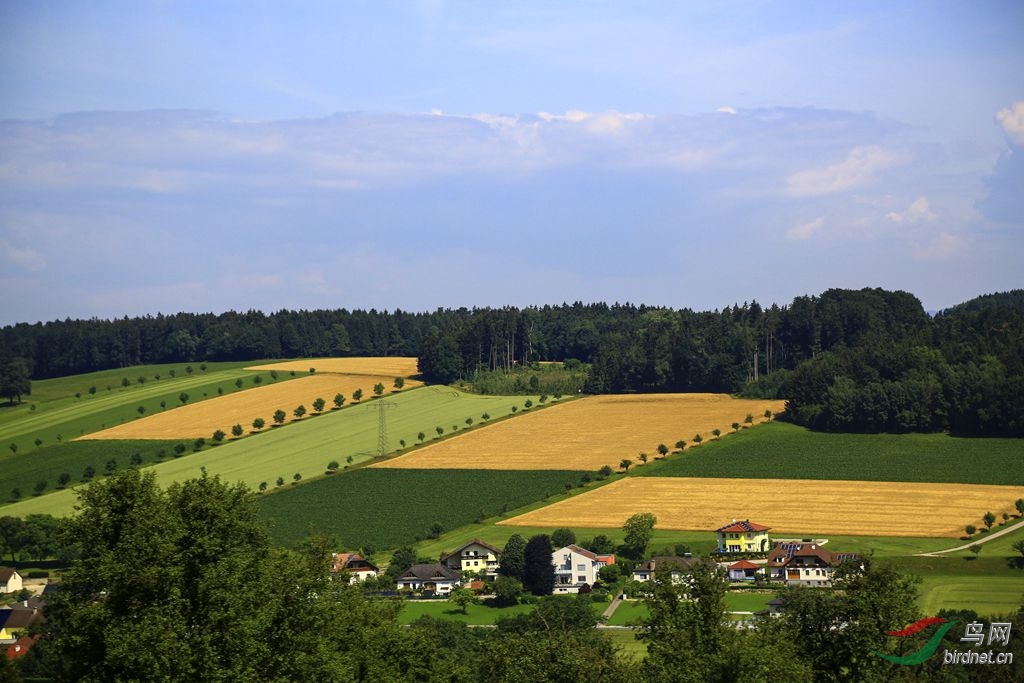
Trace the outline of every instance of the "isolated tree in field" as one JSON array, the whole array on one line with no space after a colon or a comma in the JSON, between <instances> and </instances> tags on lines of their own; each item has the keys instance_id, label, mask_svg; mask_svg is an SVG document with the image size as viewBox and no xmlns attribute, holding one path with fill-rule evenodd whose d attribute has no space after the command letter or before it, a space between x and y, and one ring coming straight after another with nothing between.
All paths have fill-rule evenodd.
<instances>
[{"instance_id":1,"label":"isolated tree in field","mask_svg":"<svg viewBox=\"0 0 1024 683\"><path fill-rule=\"evenodd\" d=\"M554 530L551 536L551 542L554 548L560 548L576 543L576 538L575 533L569 528L562 527Z\"/></svg>"},{"instance_id":2,"label":"isolated tree in field","mask_svg":"<svg viewBox=\"0 0 1024 683\"><path fill-rule=\"evenodd\" d=\"M431 526L428 533L428 537L436 539L440 537L444 532L444 527L440 523L435 522Z\"/></svg>"},{"instance_id":3,"label":"isolated tree in field","mask_svg":"<svg viewBox=\"0 0 1024 683\"><path fill-rule=\"evenodd\" d=\"M404 387L405 383L405 379L402 377L396 377L394 380L393 385L395 389L400 390Z\"/></svg>"},{"instance_id":4,"label":"isolated tree in field","mask_svg":"<svg viewBox=\"0 0 1024 683\"><path fill-rule=\"evenodd\" d=\"M286 418L286 413L282 410L278 408L273 415L273 420L277 425L283 424Z\"/></svg>"},{"instance_id":5,"label":"isolated tree in field","mask_svg":"<svg viewBox=\"0 0 1024 683\"><path fill-rule=\"evenodd\" d=\"M305 406L300 404L293 412L296 419L300 419L307 413Z\"/></svg>"},{"instance_id":6,"label":"isolated tree in field","mask_svg":"<svg viewBox=\"0 0 1024 683\"><path fill-rule=\"evenodd\" d=\"M752 424L753 422L753 418L752 414L747 414L744 420L745 424Z\"/></svg>"},{"instance_id":7,"label":"isolated tree in field","mask_svg":"<svg viewBox=\"0 0 1024 683\"><path fill-rule=\"evenodd\" d=\"M237 389L241 389L242 388L244 383L243 382L242 378L237 378L235 382L234 383Z\"/></svg>"},{"instance_id":8,"label":"isolated tree in field","mask_svg":"<svg viewBox=\"0 0 1024 683\"><path fill-rule=\"evenodd\" d=\"M309 374L311 374L311 375L316 373L316 371L315 367L310 367L309 370Z\"/></svg>"},{"instance_id":9,"label":"isolated tree in field","mask_svg":"<svg viewBox=\"0 0 1024 683\"><path fill-rule=\"evenodd\" d=\"M212 435L212 440L216 443L222 442L226 435L224 431L217 429Z\"/></svg>"},{"instance_id":10,"label":"isolated tree in field","mask_svg":"<svg viewBox=\"0 0 1024 683\"><path fill-rule=\"evenodd\" d=\"M1014 504L1019 516L1024 516L1024 497L1016 500Z\"/></svg>"},{"instance_id":11,"label":"isolated tree in field","mask_svg":"<svg viewBox=\"0 0 1024 683\"><path fill-rule=\"evenodd\" d=\"M468 426L472 426L473 422L473 418L471 417L469 417L465 420L465 424Z\"/></svg>"},{"instance_id":12,"label":"isolated tree in field","mask_svg":"<svg viewBox=\"0 0 1024 683\"><path fill-rule=\"evenodd\" d=\"M92 479L95 475L95 468L91 465L87 465L83 472L83 479L88 480Z\"/></svg>"},{"instance_id":13,"label":"isolated tree in field","mask_svg":"<svg viewBox=\"0 0 1024 683\"><path fill-rule=\"evenodd\" d=\"M533 404L532 400L528 399L524 402L524 408L527 409L532 408Z\"/></svg>"},{"instance_id":14,"label":"isolated tree in field","mask_svg":"<svg viewBox=\"0 0 1024 683\"><path fill-rule=\"evenodd\" d=\"M731 427L735 430L733 431L737 431L739 430L741 426L739 422L732 422Z\"/></svg>"},{"instance_id":15,"label":"isolated tree in field","mask_svg":"<svg viewBox=\"0 0 1024 683\"><path fill-rule=\"evenodd\" d=\"M183 405L187 403L189 399L189 395L185 392L181 392L179 395L179 400L182 404Z\"/></svg>"},{"instance_id":16,"label":"isolated tree in field","mask_svg":"<svg viewBox=\"0 0 1024 683\"><path fill-rule=\"evenodd\" d=\"M444 432L444 428L440 426L435 426L435 430L439 438Z\"/></svg>"},{"instance_id":17,"label":"isolated tree in field","mask_svg":"<svg viewBox=\"0 0 1024 683\"><path fill-rule=\"evenodd\" d=\"M475 593L467 587L459 587L452 590L448 599L458 607L462 614L467 614L469 606L479 603L479 601Z\"/></svg>"},{"instance_id":18,"label":"isolated tree in field","mask_svg":"<svg viewBox=\"0 0 1024 683\"><path fill-rule=\"evenodd\" d=\"M352 455L348 455L346 459L346 462L350 464L352 463L354 459Z\"/></svg>"},{"instance_id":19,"label":"isolated tree in field","mask_svg":"<svg viewBox=\"0 0 1024 683\"><path fill-rule=\"evenodd\" d=\"M640 462L644 464L648 463L648 454L644 452L640 452L637 456Z\"/></svg>"},{"instance_id":20,"label":"isolated tree in field","mask_svg":"<svg viewBox=\"0 0 1024 683\"><path fill-rule=\"evenodd\" d=\"M1017 541L1012 544L1012 549L1021 554L1023 560L1024 558L1024 539L1022 539Z\"/></svg>"},{"instance_id":21,"label":"isolated tree in field","mask_svg":"<svg viewBox=\"0 0 1024 683\"><path fill-rule=\"evenodd\" d=\"M684 450L687 442L683 439L679 439L675 444L676 449L681 452Z\"/></svg>"},{"instance_id":22,"label":"isolated tree in field","mask_svg":"<svg viewBox=\"0 0 1024 683\"><path fill-rule=\"evenodd\" d=\"M996 516L990 511L985 513L983 520L987 528L990 529L996 520Z\"/></svg>"},{"instance_id":23,"label":"isolated tree in field","mask_svg":"<svg viewBox=\"0 0 1024 683\"><path fill-rule=\"evenodd\" d=\"M293 475L293 479L295 483L299 482L302 478L302 474L297 472Z\"/></svg>"},{"instance_id":24,"label":"isolated tree in field","mask_svg":"<svg viewBox=\"0 0 1024 683\"><path fill-rule=\"evenodd\" d=\"M193 444L193 450L197 452L203 448L207 444L204 438L200 437L195 440Z\"/></svg>"},{"instance_id":25,"label":"isolated tree in field","mask_svg":"<svg viewBox=\"0 0 1024 683\"><path fill-rule=\"evenodd\" d=\"M619 466L625 473L633 463L631 459L622 459L619 464Z\"/></svg>"},{"instance_id":26,"label":"isolated tree in field","mask_svg":"<svg viewBox=\"0 0 1024 683\"><path fill-rule=\"evenodd\" d=\"M520 534L512 534L506 543L502 552L499 563L499 573L503 576L518 579L522 579L525 565L525 555L526 541Z\"/></svg>"},{"instance_id":27,"label":"isolated tree in field","mask_svg":"<svg viewBox=\"0 0 1024 683\"><path fill-rule=\"evenodd\" d=\"M333 460L328 463L326 470L330 473L334 473L339 469L340 465L336 460Z\"/></svg>"},{"instance_id":28,"label":"isolated tree in field","mask_svg":"<svg viewBox=\"0 0 1024 683\"><path fill-rule=\"evenodd\" d=\"M265 481L261 481L259 485L258 490L261 492L265 492L268 487L268 483Z\"/></svg>"},{"instance_id":29,"label":"isolated tree in field","mask_svg":"<svg viewBox=\"0 0 1024 683\"><path fill-rule=\"evenodd\" d=\"M695 444L699 446L702 442L703 438L699 433L694 436L693 440Z\"/></svg>"},{"instance_id":30,"label":"isolated tree in field","mask_svg":"<svg viewBox=\"0 0 1024 683\"><path fill-rule=\"evenodd\" d=\"M96 387L97 386L93 385L88 388L88 393L91 395L95 395L96 391Z\"/></svg>"},{"instance_id":31,"label":"isolated tree in field","mask_svg":"<svg viewBox=\"0 0 1024 683\"><path fill-rule=\"evenodd\" d=\"M374 395L380 397L383 393L385 388L383 383L377 382L373 387L373 391Z\"/></svg>"},{"instance_id":32,"label":"isolated tree in field","mask_svg":"<svg viewBox=\"0 0 1024 683\"><path fill-rule=\"evenodd\" d=\"M334 397L333 402L335 407L339 409L342 407L346 399L344 395L338 392Z\"/></svg>"},{"instance_id":33,"label":"isolated tree in field","mask_svg":"<svg viewBox=\"0 0 1024 683\"><path fill-rule=\"evenodd\" d=\"M126 388L130 385L130 381L127 377L123 377L121 381L121 385Z\"/></svg>"},{"instance_id":34,"label":"isolated tree in field","mask_svg":"<svg viewBox=\"0 0 1024 683\"><path fill-rule=\"evenodd\" d=\"M524 548L524 555L523 584L525 589L534 595L549 595L553 592L555 581L555 570L552 561L552 554L553 550L550 537L542 534L531 537Z\"/></svg>"},{"instance_id":35,"label":"isolated tree in field","mask_svg":"<svg viewBox=\"0 0 1024 683\"><path fill-rule=\"evenodd\" d=\"M971 536L975 534L977 530L976 526L972 524L965 525L965 531L968 536Z\"/></svg>"},{"instance_id":36,"label":"isolated tree in field","mask_svg":"<svg viewBox=\"0 0 1024 683\"><path fill-rule=\"evenodd\" d=\"M417 435L417 439L421 442L425 439L425 435L426 436L424 432L420 431Z\"/></svg>"},{"instance_id":37,"label":"isolated tree in field","mask_svg":"<svg viewBox=\"0 0 1024 683\"><path fill-rule=\"evenodd\" d=\"M231 429L233 437L237 438L242 436L244 432L244 429L241 424L234 424Z\"/></svg>"},{"instance_id":38,"label":"isolated tree in field","mask_svg":"<svg viewBox=\"0 0 1024 683\"><path fill-rule=\"evenodd\" d=\"M609 465L604 465L598 470L598 474L602 477L607 477L614 473L613 468Z\"/></svg>"},{"instance_id":39,"label":"isolated tree in field","mask_svg":"<svg viewBox=\"0 0 1024 683\"><path fill-rule=\"evenodd\" d=\"M360 387L360 389L356 389L353 393L353 400L357 402L361 401L361 399L363 395L363 391Z\"/></svg>"},{"instance_id":40,"label":"isolated tree in field","mask_svg":"<svg viewBox=\"0 0 1024 683\"><path fill-rule=\"evenodd\" d=\"M166 401L162 400L161 400L159 405L160 405L161 410L167 409L166 408Z\"/></svg>"},{"instance_id":41,"label":"isolated tree in field","mask_svg":"<svg viewBox=\"0 0 1024 683\"><path fill-rule=\"evenodd\" d=\"M42 445L43 442L42 439L37 437L34 441L35 446L38 448Z\"/></svg>"},{"instance_id":42,"label":"isolated tree in field","mask_svg":"<svg viewBox=\"0 0 1024 683\"><path fill-rule=\"evenodd\" d=\"M146 411L146 407L141 405L137 407L137 411L141 417Z\"/></svg>"},{"instance_id":43,"label":"isolated tree in field","mask_svg":"<svg viewBox=\"0 0 1024 683\"><path fill-rule=\"evenodd\" d=\"M144 376L139 376L137 379L138 384L144 384L146 380L146 377Z\"/></svg>"},{"instance_id":44,"label":"isolated tree in field","mask_svg":"<svg viewBox=\"0 0 1024 683\"><path fill-rule=\"evenodd\" d=\"M173 379L176 375L176 371L174 369L170 369L168 372L169 376Z\"/></svg>"},{"instance_id":45,"label":"isolated tree in field","mask_svg":"<svg viewBox=\"0 0 1024 683\"><path fill-rule=\"evenodd\" d=\"M107 475L111 475L116 471L117 467L116 459L112 459L108 460L105 466L105 471Z\"/></svg>"},{"instance_id":46,"label":"isolated tree in field","mask_svg":"<svg viewBox=\"0 0 1024 683\"><path fill-rule=\"evenodd\" d=\"M318 398L313 401L312 405L316 413L321 413L326 405L326 401L322 398Z\"/></svg>"},{"instance_id":47,"label":"isolated tree in field","mask_svg":"<svg viewBox=\"0 0 1024 683\"><path fill-rule=\"evenodd\" d=\"M490 417L489 413L486 412L482 414L481 419L485 421L486 421L490 419Z\"/></svg>"},{"instance_id":48,"label":"isolated tree in field","mask_svg":"<svg viewBox=\"0 0 1024 683\"><path fill-rule=\"evenodd\" d=\"M637 513L628 518L622 528L625 534L622 550L625 556L636 561L641 560L645 553L657 520L654 514L649 513Z\"/></svg>"},{"instance_id":49,"label":"isolated tree in field","mask_svg":"<svg viewBox=\"0 0 1024 683\"><path fill-rule=\"evenodd\" d=\"M969 550L973 553L975 557L978 557L983 548L981 544L976 543L969 546Z\"/></svg>"},{"instance_id":50,"label":"isolated tree in field","mask_svg":"<svg viewBox=\"0 0 1024 683\"><path fill-rule=\"evenodd\" d=\"M187 365L185 369L187 374L190 375L195 371L191 365Z\"/></svg>"},{"instance_id":51,"label":"isolated tree in field","mask_svg":"<svg viewBox=\"0 0 1024 683\"><path fill-rule=\"evenodd\" d=\"M255 385L259 385L261 384L263 380L261 375L256 375L253 379L253 384Z\"/></svg>"},{"instance_id":52,"label":"isolated tree in field","mask_svg":"<svg viewBox=\"0 0 1024 683\"><path fill-rule=\"evenodd\" d=\"M766 420L770 422L773 416L773 412L769 409L765 409L764 416Z\"/></svg>"},{"instance_id":53,"label":"isolated tree in field","mask_svg":"<svg viewBox=\"0 0 1024 683\"><path fill-rule=\"evenodd\" d=\"M711 431L713 435L716 439L720 437L721 433L721 429L716 428Z\"/></svg>"},{"instance_id":54,"label":"isolated tree in field","mask_svg":"<svg viewBox=\"0 0 1024 683\"><path fill-rule=\"evenodd\" d=\"M282 477L284 476L279 476L276 481L276 485L279 487L283 486L286 480Z\"/></svg>"},{"instance_id":55,"label":"isolated tree in field","mask_svg":"<svg viewBox=\"0 0 1024 683\"><path fill-rule=\"evenodd\" d=\"M260 430L264 428L265 422L263 418L257 418L253 420L252 426L256 431Z\"/></svg>"},{"instance_id":56,"label":"isolated tree in field","mask_svg":"<svg viewBox=\"0 0 1024 683\"><path fill-rule=\"evenodd\" d=\"M137 467L142 465L143 459L141 455L137 452L130 455L130 466Z\"/></svg>"}]
</instances>

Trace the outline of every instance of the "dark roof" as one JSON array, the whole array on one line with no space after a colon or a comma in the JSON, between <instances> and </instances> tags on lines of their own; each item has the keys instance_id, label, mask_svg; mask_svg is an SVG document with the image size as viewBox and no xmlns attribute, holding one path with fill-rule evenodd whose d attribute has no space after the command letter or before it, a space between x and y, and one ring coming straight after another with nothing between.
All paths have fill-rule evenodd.
<instances>
[{"instance_id":1,"label":"dark roof","mask_svg":"<svg viewBox=\"0 0 1024 683\"><path fill-rule=\"evenodd\" d=\"M5 583L16 573L16 569L9 567L0 567L0 583Z\"/></svg>"},{"instance_id":2,"label":"dark roof","mask_svg":"<svg viewBox=\"0 0 1024 683\"><path fill-rule=\"evenodd\" d=\"M749 520L738 521L734 521L730 524L715 530L719 533L735 533L758 532L771 530L769 527L750 522Z\"/></svg>"},{"instance_id":3,"label":"dark roof","mask_svg":"<svg viewBox=\"0 0 1024 683\"><path fill-rule=\"evenodd\" d=\"M377 567L357 553L336 553L333 558L332 572L339 572L343 570L353 571L367 570L378 571Z\"/></svg>"},{"instance_id":4,"label":"dark roof","mask_svg":"<svg viewBox=\"0 0 1024 683\"><path fill-rule=\"evenodd\" d=\"M500 557L502 550L486 542L479 539L474 539L471 541L466 543L449 553L442 555L441 562L444 562L454 556L460 555L462 550L472 545L479 545L494 553L496 557Z\"/></svg>"},{"instance_id":5,"label":"dark roof","mask_svg":"<svg viewBox=\"0 0 1024 683\"><path fill-rule=\"evenodd\" d=\"M424 581L435 580L458 580L460 577L459 573L452 570L444 565L439 563L433 564L417 564L413 565L399 577L399 581L410 579L416 579Z\"/></svg>"},{"instance_id":6,"label":"dark roof","mask_svg":"<svg viewBox=\"0 0 1024 683\"><path fill-rule=\"evenodd\" d=\"M773 567L786 567L793 559L798 559L805 564L811 560L832 566L836 566L844 561L860 559L857 553L832 553L815 543L801 542L793 542L791 543L780 543L771 550L768 557L767 565Z\"/></svg>"},{"instance_id":7,"label":"dark roof","mask_svg":"<svg viewBox=\"0 0 1024 683\"><path fill-rule=\"evenodd\" d=\"M682 569L690 566L696 562L696 559L692 557L668 556L655 556L642 565L637 567L637 569L649 571L656 571L659 569Z\"/></svg>"},{"instance_id":8,"label":"dark roof","mask_svg":"<svg viewBox=\"0 0 1024 683\"><path fill-rule=\"evenodd\" d=\"M42 610L22 607L20 605L13 608L0 609L0 627L14 629L26 628L37 621L44 621Z\"/></svg>"}]
</instances>

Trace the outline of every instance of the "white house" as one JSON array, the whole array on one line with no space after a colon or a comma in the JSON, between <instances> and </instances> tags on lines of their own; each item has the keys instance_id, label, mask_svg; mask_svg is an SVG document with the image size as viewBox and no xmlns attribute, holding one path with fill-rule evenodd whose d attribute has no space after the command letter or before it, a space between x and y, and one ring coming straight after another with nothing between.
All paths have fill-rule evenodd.
<instances>
[{"instance_id":1,"label":"white house","mask_svg":"<svg viewBox=\"0 0 1024 683\"><path fill-rule=\"evenodd\" d=\"M691 566L696 561L693 557L665 556L656 556L644 563L637 565L631 574L634 580L642 583L656 579L659 573L663 576L669 576L675 584L682 581L687 567Z\"/></svg>"},{"instance_id":2,"label":"white house","mask_svg":"<svg viewBox=\"0 0 1024 683\"><path fill-rule=\"evenodd\" d=\"M0 593L13 593L23 590L23 579L16 569L8 567L0 567Z\"/></svg>"},{"instance_id":3,"label":"white house","mask_svg":"<svg viewBox=\"0 0 1024 683\"><path fill-rule=\"evenodd\" d=\"M826 550L816 543L802 542L778 543L770 552L766 564L770 578L783 581L788 585L799 585L827 587L832 585L834 570L844 562L854 562L862 565L859 555L852 553L834 553Z\"/></svg>"},{"instance_id":4,"label":"white house","mask_svg":"<svg viewBox=\"0 0 1024 683\"><path fill-rule=\"evenodd\" d=\"M577 593L585 585L592 586L598 579L598 573L601 567L615 563L615 556L611 554L598 554L575 545L570 545L554 551L552 555L552 562L555 568L555 579L554 594L566 594Z\"/></svg>"},{"instance_id":5,"label":"white house","mask_svg":"<svg viewBox=\"0 0 1024 683\"><path fill-rule=\"evenodd\" d=\"M414 564L397 579L397 588L416 591L433 591L439 595L448 595L454 587L460 585L461 581L459 573L440 563L434 564Z\"/></svg>"},{"instance_id":6,"label":"white house","mask_svg":"<svg viewBox=\"0 0 1024 683\"><path fill-rule=\"evenodd\" d=\"M441 562L453 570L475 574L484 571L489 579L497 579L501 550L479 539L474 540L441 557Z\"/></svg>"}]
</instances>

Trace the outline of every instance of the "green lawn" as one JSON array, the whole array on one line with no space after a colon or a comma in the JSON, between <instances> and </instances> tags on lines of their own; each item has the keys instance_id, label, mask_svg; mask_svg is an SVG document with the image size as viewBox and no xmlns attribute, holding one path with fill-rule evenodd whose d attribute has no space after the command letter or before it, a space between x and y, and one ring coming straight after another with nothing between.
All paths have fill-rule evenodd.
<instances>
[{"instance_id":1,"label":"green lawn","mask_svg":"<svg viewBox=\"0 0 1024 683\"><path fill-rule=\"evenodd\" d=\"M404 604L398 618L400 624L408 624L423 616L459 621L474 625L490 625L495 623L498 619L528 613L533 610L533 606L524 604L503 608L490 607L480 604L467 606L467 614L463 614L455 604L445 600L406 600Z\"/></svg>"},{"instance_id":2,"label":"green lawn","mask_svg":"<svg viewBox=\"0 0 1024 683\"><path fill-rule=\"evenodd\" d=\"M647 645L636 638L638 632L632 629L601 629L600 633L609 639L616 646L620 648L619 653L619 657L638 661L643 659L647 654Z\"/></svg>"},{"instance_id":3,"label":"green lawn","mask_svg":"<svg viewBox=\"0 0 1024 683\"><path fill-rule=\"evenodd\" d=\"M1024 486L1024 439L998 438L957 438L942 434L835 434L815 432L783 422L774 422L714 440L638 469L632 476L657 476L888 481L968 483Z\"/></svg>"},{"instance_id":4,"label":"green lawn","mask_svg":"<svg viewBox=\"0 0 1024 683\"><path fill-rule=\"evenodd\" d=\"M943 575L925 577L922 582L919 604L923 613L930 616L937 614L940 609L967 609L976 611L979 615L986 616L1004 615L1020 609L1024 602L1024 573L1017 576L997 575L993 576Z\"/></svg>"},{"instance_id":5,"label":"green lawn","mask_svg":"<svg viewBox=\"0 0 1024 683\"><path fill-rule=\"evenodd\" d=\"M616 610L608 621L608 625L617 626L631 626L638 625L649 616L649 611L645 603L640 600L628 600L620 603Z\"/></svg>"},{"instance_id":6,"label":"green lawn","mask_svg":"<svg viewBox=\"0 0 1024 683\"><path fill-rule=\"evenodd\" d=\"M274 541L284 545L294 545L303 539L311 527L334 536L343 548L372 547L376 549L392 548L426 537L435 523L446 529L454 529L497 514L506 506L513 508L564 490L565 483L577 481L581 473L569 471L426 470L364 468L327 477L305 486L286 486L282 491L260 498L261 514L270 525ZM453 550L457 545L449 545L440 550ZM440 551L425 556L440 556Z\"/></svg>"},{"instance_id":7,"label":"green lawn","mask_svg":"<svg viewBox=\"0 0 1024 683\"><path fill-rule=\"evenodd\" d=\"M343 467L351 456L355 465L373 459L378 442L378 412L376 404L371 401L315 416L236 441L226 443L185 457L169 460L152 467L160 483L165 485L197 476L204 467L212 474L219 474L229 482L242 481L255 490L263 481L273 488L279 476L290 484L297 472L306 480L324 473L329 462L338 461ZM410 447L418 442L418 432L436 437L435 426L444 426L447 434L451 434L455 425L466 428L465 419L473 417L475 429L481 426L483 413L489 414L492 421L509 415L512 406L523 404L523 397L476 396L447 388L423 387L387 397L395 407L388 409L387 424L391 449L398 449L403 438ZM60 515L69 514L76 499L70 489L13 504L4 509L4 514L21 515L39 512ZM564 490L561 479L557 491ZM0 493L6 488L0 480Z\"/></svg>"}]
</instances>

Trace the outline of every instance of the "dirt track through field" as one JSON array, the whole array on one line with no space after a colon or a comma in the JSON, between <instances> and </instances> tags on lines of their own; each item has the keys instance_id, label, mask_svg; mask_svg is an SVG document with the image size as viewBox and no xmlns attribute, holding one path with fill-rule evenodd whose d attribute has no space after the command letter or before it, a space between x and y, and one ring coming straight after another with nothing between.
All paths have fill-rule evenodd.
<instances>
[{"instance_id":1,"label":"dirt track through field","mask_svg":"<svg viewBox=\"0 0 1024 683\"><path fill-rule=\"evenodd\" d=\"M663 443L674 451L674 444L681 439L689 441L699 432L705 440L713 438L710 431L718 427L725 438L733 422L743 423L747 413L762 423L765 410L780 411L784 405L783 401L741 400L722 394L641 394L637 395L593 396L538 410L412 452L375 466L393 468L521 469L599 470L604 464L617 468L622 459L627 458L640 465L638 454L645 451L651 462L657 455L657 445Z\"/></svg>"},{"instance_id":2,"label":"dirt track through field","mask_svg":"<svg viewBox=\"0 0 1024 683\"><path fill-rule=\"evenodd\" d=\"M247 433L252 429L253 419L264 418L268 430L273 423L272 416L278 408L286 412L288 422L294 418L293 411L300 404L305 406L308 414L313 413L313 400L323 398L326 402L325 413L332 409L334 396L340 392L346 399L345 406L352 404L353 391L363 389L364 400L371 396L374 384L382 383L389 392L393 387L394 376L316 374L287 381L258 387L182 406L88 435L87 439L143 439L210 438L218 428L231 438L231 426L240 423ZM420 386L419 382L407 379L405 389Z\"/></svg>"},{"instance_id":3,"label":"dirt track through field","mask_svg":"<svg viewBox=\"0 0 1024 683\"><path fill-rule=\"evenodd\" d=\"M846 481L629 477L595 490L498 523L512 526L619 528L628 517L639 512L652 512L658 519L657 528L712 531L735 519L746 519L771 527L771 534L793 534L802 536L845 535L937 537L960 537L967 523L977 523L984 511L1012 512L1013 502L1023 493L1019 487L982 485Z\"/></svg>"}]
</instances>

